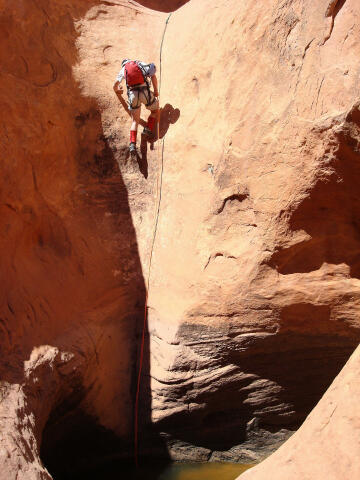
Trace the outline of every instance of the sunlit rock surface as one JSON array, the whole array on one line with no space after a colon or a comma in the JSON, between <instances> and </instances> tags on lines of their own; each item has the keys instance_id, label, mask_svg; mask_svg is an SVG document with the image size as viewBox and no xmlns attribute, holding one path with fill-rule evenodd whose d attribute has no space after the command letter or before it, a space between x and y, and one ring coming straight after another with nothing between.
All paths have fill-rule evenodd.
<instances>
[{"instance_id":1,"label":"sunlit rock surface","mask_svg":"<svg viewBox=\"0 0 360 480\"><path fill-rule=\"evenodd\" d=\"M139 162L132 162L127 155L129 118L111 88L124 57L156 62L160 77L160 47L168 12L185 2L81 1L0 1L1 43L1 220L1 399L0 479L50 479L43 462L52 470L80 467L109 455L120 457L132 454L133 407L148 270L161 182L161 201L153 254L148 305L148 321L140 403L140 448L142 453L184 459L255 461L284 440L310 412L359 342L360 259L359 144L359 6L356 0L314 2L310 0L255 2L192 0L171 14L164 39L161 66L161 142L146 144L139 133Z\"/></svg>"},{"instance_id":2,"label":"sunlit rock surface","mask_svg":"<svg viewBox=\"0 0 360 480\"><path fill-rule=\"evenodd\" d=\"M165 140L162 198L149 297L152 392L152 417L159 428L184 441L218 452L240 444L249 451L256 442L257 428L271 432L297 427L312 409L359 342L360 247L359 158L360 121L358 80L359 26L360 5L354 1L340 2L332 11L328 1L271 2L264 7L263 2L190 2L171 16L164 44L162 101L181 109L180 119L169 130ZM243 459L241 446L231 452L232 458Z\"/></svg>"}]
</instances>

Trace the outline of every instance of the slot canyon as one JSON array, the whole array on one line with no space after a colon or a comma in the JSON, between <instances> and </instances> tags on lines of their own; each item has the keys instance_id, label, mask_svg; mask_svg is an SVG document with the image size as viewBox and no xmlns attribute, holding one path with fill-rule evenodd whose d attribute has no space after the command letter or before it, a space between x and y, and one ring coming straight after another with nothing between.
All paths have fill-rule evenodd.
<instances>
[{"instance_id":1,"label":"slot canyon","mask_svg":"<svg viewBox=\"0 0 360 480\"><path fill-rule=\"evenodd\" d=\"M360 477L359 341L360 329L360 9L359 0L141 0L0 0L0 85L1 124L0 231L1 258L0 323L0 480L60 480L92 478L91 472L115 463L119 471L134 456L134 420L138 381L138 446L140 459L189 462L234 462L258 465L240 476L246 480L354 480ZM160 84L159 138L149 143L139 130L137 158L128 156L130 116L112 87L124 57L155 63ZM149 113L142 107L140 130Z\"/></svg>"}]
</instances>

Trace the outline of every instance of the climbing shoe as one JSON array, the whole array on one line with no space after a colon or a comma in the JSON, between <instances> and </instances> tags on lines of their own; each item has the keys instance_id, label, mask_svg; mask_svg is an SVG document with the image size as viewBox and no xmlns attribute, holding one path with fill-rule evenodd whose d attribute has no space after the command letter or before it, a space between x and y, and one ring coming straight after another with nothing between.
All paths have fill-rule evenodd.
<instances>
[{"instance_id":1,"label":"climbing shoe","mask_svg":"<svg viewBox=\"0 0 360 480\"><path fill-rule=\"evenodd\" d=\"M153 131L149 128L148 127L144 127L143 132L143 134L150 138L152 138L154 135Z\"/></svg>"},{"instance_id":2,"label":"climbing shoe","mask_svg":"<svg viewBox=\"0 0 360 480\"><path fill-rule=\"evenodd\" d=\"M136 144L133 142L131 142L129 146L129 151L131 156L135 156L136 154Z\"/></svg>"}]
</instances>

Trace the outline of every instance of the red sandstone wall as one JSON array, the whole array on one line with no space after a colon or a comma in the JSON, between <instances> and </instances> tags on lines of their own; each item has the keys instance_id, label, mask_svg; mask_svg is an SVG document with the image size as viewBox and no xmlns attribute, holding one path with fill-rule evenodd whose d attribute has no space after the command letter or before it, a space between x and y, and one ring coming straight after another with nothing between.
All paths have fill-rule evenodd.
<instances>
[{"instance_id":1,"label":"red sandstone wall","mask_svg":"<svg viewBox=\"0 0 360 480\"><path fill-rule=\"evenodd\" d=\"M161 135L165 134L162 197L149 294L149 331L141 403L142 449L164 453L159 435L170 445L170 454L177 458L217 459L252 460L268 452L267 447L285 438L271 432L296 428L319 399L359 341L359 248L358 155L359 127L357 2L271 1L269 5L251 2L194 0L172 14L163 46ZM39 457L42 430L46 422L43 458L49 459L58 439L67 439L77 424L85 431L89 422L118 434L118 440L106 439L116 453L128 454L131 434L136 352L144 305L144 274L148 269L161 156L144 143L137 163L127 159L128 119L111 88L123 57L153 60L159 65L159 49L167 15L127 2L27 2L0 2L2 139L1 214L1 362L3 430L2 449L5 478L48 478ZM150 422L156 435L145 443ZM263 452L255 438L267 439Z\"/></svg>"}]
</instances>

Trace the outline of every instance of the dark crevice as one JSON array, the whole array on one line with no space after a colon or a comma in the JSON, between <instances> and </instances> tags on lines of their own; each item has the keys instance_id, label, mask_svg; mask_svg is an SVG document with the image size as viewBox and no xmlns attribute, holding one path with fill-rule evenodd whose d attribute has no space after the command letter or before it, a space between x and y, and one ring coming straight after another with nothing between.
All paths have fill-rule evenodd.
<instances>
[{"instance_id":1,"label":"dark crevice","mask_svg":"<svg viewBox=\"0 0 360 480\"><path fill-rule=\"evenodd\" d=\"M334 20L339 12L346 2L346 0L332 0L328 7L328 8L325 15L326 17L330 17L330 15L333 19Z\"/></svg>"},{"instance_id":2,"label":"dark crevice","mask_svg":"<svg viewBox=\"0 0 360 480\"><path fill-rule=\"evenodd\" d=\"M234 194L230 196L229 196L224 199L222 204L220 208L218 209L216 213L218 214L222 213L227 203L235 200L241 203L242 202L248 198L248 194Z\"/></svg>"},{"instance_id":3,"label":"dark crevice","mask_svg":"<svg viewBox=\"0 0 360 480\"><path fill-rule=\"evenodd\" d=\"M178 9L189 1L190 0L136 0L137 2L138 3L148 8L159 11L169 13L174 11Z\"/></svg>"},{"instance_id":4,"label":"dark crevice","mask_svg":"<svg viewBox=\"0 0 360 480\"><path fill-rule=\"evenodd\" d=\"M131 446L125 444L111 431L98 424L96 420L79 409L74 409L69 413L65 414L61 413L57 418L54 413L43 431L41 451L41 457L44 464L55 480L67 480L100 478L93 473L102 468L107 468L109 461L120 463L130 457ZM66 405L60 408L66 411Z\"/></svg>"},{"instance_id":5,"label":"dark crevice","mask_svg":"<svg viewBox=\"0 0 360 480\"><path fill-rule=\"evenodd\" d=\"M330 30L328 34L323 41L321 45L324 45L330 38L332 34L334 28L335 22L336 17L346 2L346 0L332 0L325 14L326 17L331 17L331 21Z\"/></svg>"},{"instance_id":6,"label":"dark crevice","mask_svg":"<svg viewBox=\"0 0 360 480\"><path fill-rule=\"evenodd\" d=\"M236 259L236 257L235 256L226 254L221 252L217 252L217 253L210 255L207 262L204 267L204 271L207 268L211 261L215 259L215 258L222 257L230 259Z\"/></svg>"}]
</instances>

